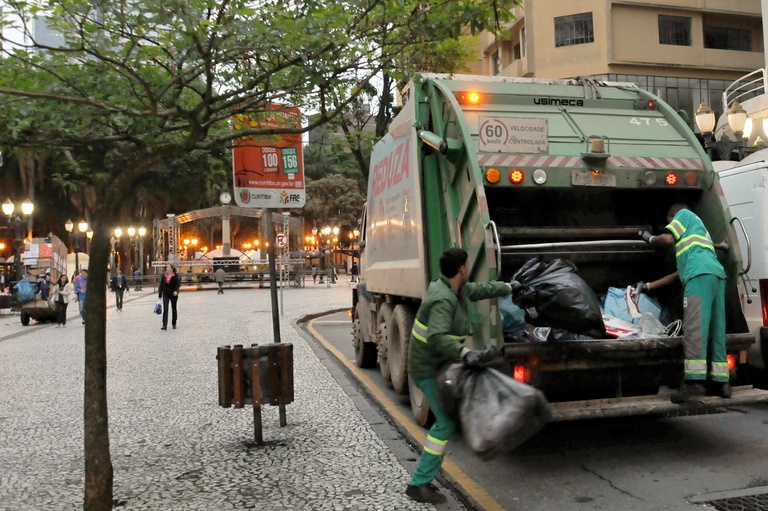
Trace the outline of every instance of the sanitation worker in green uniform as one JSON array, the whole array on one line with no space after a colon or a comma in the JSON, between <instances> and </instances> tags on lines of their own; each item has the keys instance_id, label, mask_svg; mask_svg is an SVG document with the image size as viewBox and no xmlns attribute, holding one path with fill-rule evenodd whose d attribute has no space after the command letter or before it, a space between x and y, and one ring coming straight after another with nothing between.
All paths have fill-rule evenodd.
<instances>
[{"instance_id":1,"label":"sanitation worker in green uniform","mask_svg":"<svg viewBox=\"0 0 768 511\"><path fill-rule=\"evenodd\" d=\"M419 463L406 490L406 495L416 501L437 504L446 500L431 483L439 471L448 441L456 430L456 419L446 414L441 408L436 388L436 377L439 369L443 364L454 361L462 357L470 364L477 363L479 352L472 351L463 345L463 341L473 333L467 302L505 296L511 293L511 286L505 282L468 283L468 254L460 248L448 248L441 254L440 263L441 277L430 283L427 293L417 313L410 339L408 359L408 372L416 386L422 390L436 420L429 431Z\"/></svg>"},{"instance_id":2,"label":"sanitation worker in green uniform","mask_svg":"<svg viewBox=\"0 0 768 511\"><path fill-rule=\"evenodd\" d=\"M677 272L650 283L638 283L634 293L646 292L671 283L679 277L684 287L684 298L683 333L685 354L684 367L684 383L671 397L671 401L677 403L694 400L706 394L729 398L731 393L726 355L725 306L725 272L717 258L711 238L700 218L683 204L674 204L669 210L667 219L668 223L663 234L654 237L647 231L639 232L640 236L653 246L666 247L675 246ZM704 381L709 381L709 388L705 388Z\"/></svg>"}]
</instances>

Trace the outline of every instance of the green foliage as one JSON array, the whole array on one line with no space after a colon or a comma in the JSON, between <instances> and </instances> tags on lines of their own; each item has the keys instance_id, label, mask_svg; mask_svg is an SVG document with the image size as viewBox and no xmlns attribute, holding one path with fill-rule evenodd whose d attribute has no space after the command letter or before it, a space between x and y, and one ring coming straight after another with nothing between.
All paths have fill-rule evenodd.
<instances>
[{"instance_id":1,"label":"green foliage","mask_svg":"<svg viewBox=\"0 0 768 511\"><path fill-rule=\"evenodd\" d=\"M345 177L339 174L332 174L307 184L307 201L304 209L304 213L307 225L315 225L319 227L331 223L356 227L360 217L365 198L360 189L358 181Z\"/></svg>"}]
</instances>

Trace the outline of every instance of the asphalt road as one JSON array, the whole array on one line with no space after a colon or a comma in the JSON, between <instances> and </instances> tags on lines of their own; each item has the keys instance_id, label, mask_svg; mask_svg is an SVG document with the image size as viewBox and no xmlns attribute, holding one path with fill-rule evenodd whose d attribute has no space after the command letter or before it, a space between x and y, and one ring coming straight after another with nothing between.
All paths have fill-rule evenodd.
<instances>
[{"instance_id":1,"label":"asphalt road","mask_svg":"<svg viewBox=\"0 0 768 511\"><path fill-rule=\"evenodd\" d=\"M661 511L687 511L707 509L741 509L748 511L768 508L768 404L717 409L706 415L658 418L640 417L552 423L510 454L484 462L471 451L458 433L451 442L443 467L447 480L478 509L542 511L562 510ZM412 421L408 397L396 395L377 370L356 368L351 340L351 322L346 311L312 319L305 326L318 344L328 350L390 418L401 433L409 440L421 442L426 432ZM747 507L730 507L744 503Z\"/></svg>"}]
</instances>

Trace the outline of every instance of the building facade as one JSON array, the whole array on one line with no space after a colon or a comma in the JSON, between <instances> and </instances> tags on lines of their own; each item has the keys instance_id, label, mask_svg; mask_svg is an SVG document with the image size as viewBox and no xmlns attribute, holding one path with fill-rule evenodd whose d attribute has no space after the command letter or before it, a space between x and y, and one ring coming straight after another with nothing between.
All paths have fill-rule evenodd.
<instances>
[{"instance_id":1,"label":"building facade","mask_svg":"<svg viewBox=\"0 0 768 511\"><path fill-rule=\"evenodd\" d=\"M516 21L505 27L503 35L497 38L487 32L481 36L481 57L471 67L487 75L545 78L567 78L589 76L608 81L631 82L658 95L679 111L684 111L694 128L694 114L700 103L705 100L716 112L723 112L722 95L726 87L741 76L765 65L761 0L684 0L670 1L554 0L521 0L515 9Z\"/></svg>"}]
</instances>

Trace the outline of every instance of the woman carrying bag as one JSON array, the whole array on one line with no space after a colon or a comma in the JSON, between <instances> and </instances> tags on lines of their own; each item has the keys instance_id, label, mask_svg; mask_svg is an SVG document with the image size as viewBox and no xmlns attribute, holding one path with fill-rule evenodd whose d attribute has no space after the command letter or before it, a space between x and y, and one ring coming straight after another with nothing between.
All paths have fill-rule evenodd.
<instances>
[{"instance_id":1,"label":"woman carrying bag","mask_svg":"<svg viewBox=\"0 0 768 511\"><path fill-rule=\"evenodd\" d=\"M166 265L164 274L160 278L158 297L162 299L163 303L162 312L162 330L167 330L168 314L168 306L170 301L172 312L172 328L176 330L177 316L177 306L178 294L180 286L180 279L174 266L170 264Z\"/></svg>"},{"instance_id":2,"label":"woman carrying bag","mask_svg":"<svg viewBox=\"0 0 768 511\"><path fill-rule=\"evenodd\" d=\"M70 297L74 291L73 285L69 282L66 274L62 274L56 283L51 287L51 298L55 306L57 321L57 328L66 326L66 312L70 298Z\"/></svg>"}]
</instances>

